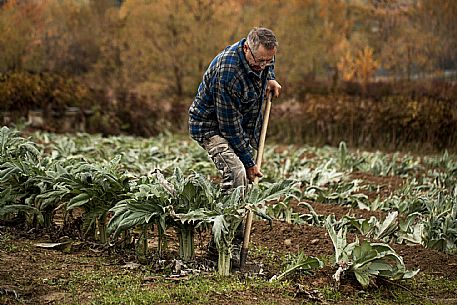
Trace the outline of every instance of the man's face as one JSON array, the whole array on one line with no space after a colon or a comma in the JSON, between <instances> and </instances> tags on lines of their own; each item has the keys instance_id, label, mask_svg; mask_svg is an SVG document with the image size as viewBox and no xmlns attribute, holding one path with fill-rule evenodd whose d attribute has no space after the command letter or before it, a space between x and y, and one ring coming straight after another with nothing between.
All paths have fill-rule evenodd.
<instances>
[{"instance_id":1,"label":"man's face","mask_svg":"<svg viewBox=\"0 0 457 305\"><path fill-rule=\"evenodd\" d=\"M257 50L252 50L249 46L247 42L244 45L244 50L245 56L251 69L257 72L264 70L265 68L273 63L274 57L276 53L276 48L270 50L266 49L263 45L260 44Z\"/></svg>"}]
</instances>

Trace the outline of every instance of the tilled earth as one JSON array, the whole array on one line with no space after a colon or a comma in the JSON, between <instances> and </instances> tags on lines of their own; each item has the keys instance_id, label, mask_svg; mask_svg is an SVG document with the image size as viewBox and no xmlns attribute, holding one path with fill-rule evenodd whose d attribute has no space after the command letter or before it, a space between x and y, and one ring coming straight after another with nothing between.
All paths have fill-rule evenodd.
<instances>
[{"instance_id":1,"label":"tilled earth","mask_svg":"<svg viewBox=\"0 0 457 305\"><path fill-rule=\"evenodd\" d=\"M123 265L132 259L117 253L109 253L86 244L68 253L35 247L34 243L50 241L48 235L29 233L10 227L2 226L0 230L0 237L2 241L0 248L0 304L60 304L70 293L66 287L72 272L84 270L96 270L102 267L114 273L124 273ZM325 228L306 225L295 225L276 220L271 223L258 220L253 223L251 238L252 246L248 261L247 271L261 272L266 279L279 272L281 258L286 254L302 252L309 256L317 256L327 260L324 268L316 271L311 275L296 276L291 279L300 289L295 292L300 301L311 300L310 291L316 288L334 285L332 275L336 270L330 263L335 250ZM452 280L457 279L457 255L444 253L419 246L399 245L391 245L403 258L408 269L420 269L421 274ZM215 304L257 304L260 300L268 299L275 304L290 304L290 301L285 301L273 291L263 291L261 296L252 291L247 291L240 294L215 294L210 296ZM373 212L325 204L311 203L318 215L333 214L337 218L347 215L367 218L371 216L386 217L380 212ZM457 292L444 294L424 286L429 301L436 304L457 304ZM339 289L347 297L337 304L352 304L349 297L363 290L353 279L344 278ZM198 258L204 256L207 237L204 236L196 239L197 253ZM90 294L86 291L77 291L80 300L90 300ZM176 241L171 241L169 250L176 249ZM308 211L298 206L294 210L303 213ZM423 295L423 290L411 291L412 294ZM8 244L2 242L7 234L10 238ZM378 288L392 283L378 282ZM353 240L354 236L349 234L348 239ZM388 288L384 293L389 295ZM240 276L241 272L235 273ZM318 298L318 302L323 302Z\"/></svg>"},{"instance_id":2,"label":"tilled earth","mask_svg":"<svg viewBox=\"0 0 457 305\"><path fill-rule=\"evenodd\" d=\"M300 251L304 252L307 256L330 256L334 254L334 248L325 228L305 225L295 225L277 221L273 221L272 227L266 222L257 221L254 225L252 232L252 243L257 246L266 247L278 253L296 253ZM440 275L449 279L457 279L457 255L444 253L437 250L427 249L419 245L404 245L394 244L391 245L396 252L401 255L408 269L419 269L424 272L436 274Z\"/></svg>"}]
</instances>

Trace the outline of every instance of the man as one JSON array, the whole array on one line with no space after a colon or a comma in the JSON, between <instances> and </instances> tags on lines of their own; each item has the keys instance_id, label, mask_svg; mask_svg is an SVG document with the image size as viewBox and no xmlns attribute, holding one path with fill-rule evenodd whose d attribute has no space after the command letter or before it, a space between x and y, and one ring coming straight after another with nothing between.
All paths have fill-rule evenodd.
<instances>
[{"instance_id":1,"label":"man","mask_svg":"<svg viewBox=\"0 0 457 305\"><path fill-rule=\"evenodd\" d=\"M271 91L277 98L281 91L281 85L275 80L274 65L278 43L274 34L271 30L264 28L253 28L249 33L247 38L227 47L213 59L204 75L196 96L189 110L189 130L191 137L199 143L208 153L222 176L221 189L226 192L239 186L247 186L249 182L253 182L256 177L262 177L262 173L255 163L253 150L258 148L262 119L261 109L265 94ZM234 243L242 241L242 228Z\"/></svg>"},{"instance_id":2,"label":"man","mask_svg":"<svg viewBox=\"0 0 457 305\"><path fill-rule=\"evenodd\" d=\"M253 182L256 176L261 178L262 174L255 164L252 148L257 149L262 121L261 107L266 92L272 91L277 98L281 91L281 87L275 79L274 68L274 60L278 45L275 35L271 30L264 28L253 28L248 35L248 37L226 48L213 59L204 75L196 97L189 110L189 131L192 138L208 151L209 155L222 175L222 189L227 191L242 185L247 186L248 182Z\"/></svg>"}]
</instances>

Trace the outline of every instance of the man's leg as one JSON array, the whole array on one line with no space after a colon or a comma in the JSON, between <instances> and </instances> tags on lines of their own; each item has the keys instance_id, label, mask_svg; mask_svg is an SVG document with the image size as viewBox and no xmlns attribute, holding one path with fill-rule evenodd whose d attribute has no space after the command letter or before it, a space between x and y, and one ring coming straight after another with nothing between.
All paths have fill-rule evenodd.
<instances>
[{"instance_id":1,"label":"man's leg","mask_svg":"<svg viewBox=\"0 0 457 305\"><path fill-rule=\"evenodd\" d=\"M248 186L248 182L245 167L233 150L226 139L225 139L220 136L213 136L203 144L213 162L220 173L222 178L221 187L224 192L229 192L239 186Z\"/></svg>"},{"instance_id":2,"label":"man's leg","mask_svg":"<svg viewBox=\"0 0 457 305\"><path fill-rule=\"evenodd\" d=\"M207 151L210 157L216 166L222 177L221 187L223 191L227 193L239 186L243 186L247 189L248 183L245 167L233 150L227 141L227 140L219 136L214 136L205 142L203 146ZM244 236L244 223L241 223L237 230L233 242L232 263L232 267L239 268L239 259ZM213 247L211 242L209 251L218 253Z\"/></svg>"}]
</instances>

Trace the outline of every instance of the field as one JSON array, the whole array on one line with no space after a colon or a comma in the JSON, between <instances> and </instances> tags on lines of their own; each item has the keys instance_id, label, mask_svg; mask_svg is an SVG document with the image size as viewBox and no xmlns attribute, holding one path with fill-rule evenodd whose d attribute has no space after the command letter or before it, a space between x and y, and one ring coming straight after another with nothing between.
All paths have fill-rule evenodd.
<instances>
[{"instance_id":1,"label":"field","mask_svg":"<svg viewBox=\"0 0 457 305\"><path fill-rule=\"evenodd\" d=\"M342 142L338 148L277 145L268 142L263 165L264 177L258 186L251 189L245 199L221 195L217 185L218 175L203 150L186 138L168 134L148 139L128 137L106 137L85 134L61 135L46 133L22 133L3 127L0 139L0 303L5 304L386 304L457 304L457 187L457 159L446 152L432 156L393 153L355 151ZM231 245L236 225L245 217L245 207L256 211L247 265L243 270L229 269ZM212 235L217 242L219 253L218 265L208 258L207 245Z\"/></svg>"}]
</instances>

